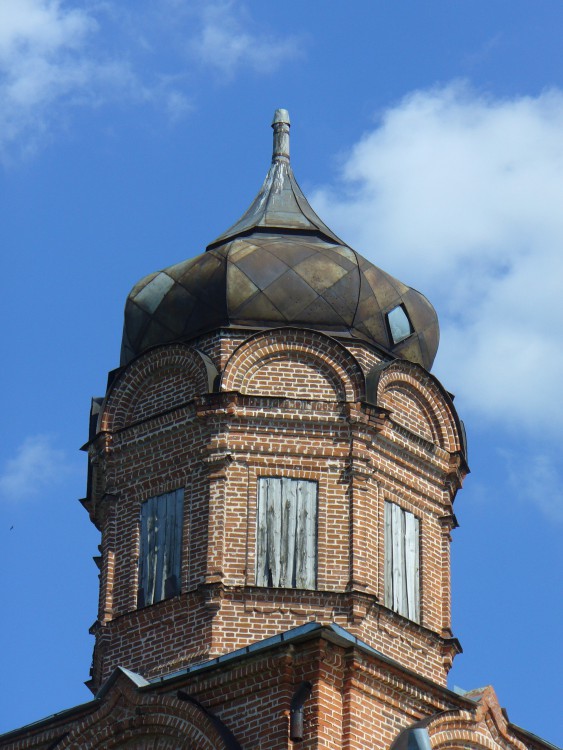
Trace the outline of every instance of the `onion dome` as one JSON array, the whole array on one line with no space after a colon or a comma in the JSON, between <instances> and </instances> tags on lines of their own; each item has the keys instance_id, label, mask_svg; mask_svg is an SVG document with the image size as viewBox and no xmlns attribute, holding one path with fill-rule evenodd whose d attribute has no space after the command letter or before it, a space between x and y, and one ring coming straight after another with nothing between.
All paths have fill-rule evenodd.
<instances>
[{"instance_id":1,"label":"onion dome","mask_svg":"<svg viewBox=\"0 0 563 750\"><path fill-rule=\"evenodd\" d=\"M430 369L438 347L439 329L435 310L424 296L373 265L338 238L313 211L295 180L289 159L289 116L285 109L276 110L273 122L274 142L272 163L261 189L246 213L230 228L209 245L203 254L146 276L133 288L126 302L121 361L122 366L152 346L189 339L215 329L233 327L256 329L295 325L369 341L392 355L408 359Z\"/></svg>"}]
</instances>

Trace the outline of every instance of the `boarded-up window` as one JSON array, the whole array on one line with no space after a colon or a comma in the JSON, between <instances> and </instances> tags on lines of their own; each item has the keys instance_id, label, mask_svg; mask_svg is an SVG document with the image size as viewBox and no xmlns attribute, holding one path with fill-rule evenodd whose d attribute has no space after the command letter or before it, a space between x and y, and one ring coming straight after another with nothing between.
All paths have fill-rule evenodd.
<instances>
[{"instance_id":1,"label":"boarded-up window","mask_svg":"<svg viewBox=\"0 0 563 750\"><path fill-rule=\"evenodd\" d=\"M420 618L420 578L419 547L419 519L413 514L390 502L385 501L385 606L414 621L419 622Z\"/></svg>"},{"instance_id":2,"label":"boarded-up window","mask_svg":"<svg viewBox=\"0 0 563 750\"><path fill-rule=\"evenodd\" d=\"M149 605L180 593L183 507L184 489L178 490L151 498L141 505L138 607Z\"/></svg>"},{"instance_id":3,"label":"boarded-up window","mask_svg":"<svg viewBox=\"0 0 563 750\"><path fill-rule=\"evenodd\" d=\"M256 561L256 583L260 586L311 589L316 588L317 550L317 482L289 478L265 477L258 480L257 546Z\"/></svg>"}]
</instances>

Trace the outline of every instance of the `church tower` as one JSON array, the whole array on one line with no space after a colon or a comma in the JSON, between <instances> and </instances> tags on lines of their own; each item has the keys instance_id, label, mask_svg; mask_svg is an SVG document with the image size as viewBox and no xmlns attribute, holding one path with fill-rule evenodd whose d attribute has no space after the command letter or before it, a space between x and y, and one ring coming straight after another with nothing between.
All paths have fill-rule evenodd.
<instances>
[{"instance_id":1,"label":"church tower","mask_svg":"<svg viewBox=\"0 0 563 750\"><path fill-rule=\"evenodd\" d=\"M258 195L244 216L197 257L145 277L133 289L126 302L121 367L112 374L89 444L91 479L87 507L102 535L100 605L91 686L96 691L119 664L149 678L216 657L313 621L341 626L376 649L442 685L459 647L450 630L449 534L455 522L451 503L466 471L462 430L450 396L429 372L438 344L438 322L433 308L422 295L378 269L340 240L314 213L295 180L289 161L289 118L285 110L276 111L272 165Z\"/></svg>"},{"instance_id":2,"label":"church tower","mask_svg":"<svg viewBox=\"0 0 563 750\"><path fill-rule=\"evenodd\" d=\"M246 750L302 747L307 750L418 749L546 750L547 744L509 723L491 688L460 695L446 689L446 676L460 647L450 628L450 531L456 526L453 501L468 470L463 428L449 394L430 371L439 343L437 313L425 297L372 264L336 236L314 212L296 182L290 163L288 112L275 111L273 156L266 180L245 215L196 257L141 278L127 298L120 367L110 373L105 397L93 400L90 424L88 490L83 503L101 534L99 610L93 629L95 646L89 686L96 697L86 704L0 738L0 748Z\"/></svg>"}]
</instances>

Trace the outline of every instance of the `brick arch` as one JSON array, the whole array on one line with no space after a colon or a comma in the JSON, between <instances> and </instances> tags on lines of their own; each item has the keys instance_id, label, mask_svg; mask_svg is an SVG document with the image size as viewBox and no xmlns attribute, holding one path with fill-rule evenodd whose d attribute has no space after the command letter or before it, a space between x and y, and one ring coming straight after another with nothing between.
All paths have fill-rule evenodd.
<instances>
[{"instance_id":1,"label":"brick arch","mask_svg":"<svg viewBox=\"0 0 563 750\"><path fill-rule=\"evenodd\" d=\"M336 340L318 332L307 329L286 327L255 334L244 341L233 353L227 363L221 378L220 390L245 393L262 367L270 367L273 363L294 362L315 369L319 376L332 386L336 398L352 402L364 399L364 377L360 366L354 357Z\"/></svg>"},{"instance_id":2,"label":"brick arch","mask_svg":"<svg viewBox=\"0 0 563 750\"><path fill-rule=\"evenodd\" d=\"M214 390L218 377L218 372L212 361L204 354L197 349L180 344L174 344L154 348L135 359L120 373L110 388L103 405L98 422L98 431L112 431L179 405L197 396L208 393Z\"/></svg>"},{"instance_id":3,"label":"brick arch","mask_svg":"<svg viewBox=\"0 0 563 750\"><path fill-rule=\"evenodd\" d=\"M78 747L82 750L115 750L123 748L134 750L219 750L231 750L240 749L235 739L229 740L229 732L221 722L196 703L181 701L175 698L156 696L137 696L132 700L130 695L105 702L86 724L82 723L67 735L58 746L58 750L71 750Z\"/></svg>"},{"instance_id":4,"label":"brick arch","mask_svg":"<svg viewBox=\"0 0 563 750\"><path fill-rule=\"evenodd\" d=\"M463 710L447 712L438 716L428 724L427 728L432 750L498 750L502 748L506 750L527 750L526 745L511 734L504 719L498 716L498 712L486 705L478 708L477 715Z\"/></svg>"},{"instance_id":5,"label":"brick arch","mask_svg":"<svg viewBox=\"0 0 563 750\"><path fill-rule=\"evenodd\" d=\"M378 403L390 409L402 425L426 439L441 446L444 446L444 435L440 419L433 409L433 405L424 393L414 387L410 382L401 379L390 382L383 387Z\"/></svg>"},{"instance_id":6,"label":"brick arch","mask_svg":"<svg viewBox=\"0 0 563 750\"><path fill-rule=\"evenodd\" d=\"M468 748L479 750L527 750L526 745L514 735L508 723L507 717L499 704L497 696L491 685L466 695L474 702L473 710L455 709L437 714L428 721L427 728L433 750L457 750Z\"/></svg>"},{"instance_id":7,"label":"brick arch","mask_svg":"<svg viewBox=\"0 0 563 750\"><path fill-rule=\"evenodd\" d=\"M394 393L399 394L406 399L410 399L418 412L422 415L426 422L427 437L449 452L465 452L463 433L460 421L451 398L436 378L421 366L406 360L399 359L373 367L366 379L367 400L372 403L386 407L393 411Z\"/></svg>"}]
</instances>

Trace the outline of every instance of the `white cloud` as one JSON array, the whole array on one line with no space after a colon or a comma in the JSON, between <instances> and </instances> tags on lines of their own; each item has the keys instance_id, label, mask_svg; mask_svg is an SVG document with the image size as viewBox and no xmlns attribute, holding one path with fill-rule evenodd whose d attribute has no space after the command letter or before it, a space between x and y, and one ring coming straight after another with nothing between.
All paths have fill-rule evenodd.
<instances>
[{"instance_id":1,"label":"white cloud","mask_svg":"<svg viewBox=\"0 0 563 750\"><path fill-rule=\"evenodd\" d=\"M134 83L134 78L126 63L95 52L92 45L100 30L99 24L92 13L82 8L74 8L57 0L4 0L0 5L0 97L2 101L0 112L0 154L5 160L12 150L33 151L41 137L47 133L55 120L62 119L65 107L84 104L97 105L108 93L130 89Z\"/></svg>"},{"instance_id":2,"label":"white cloud","mask_svg":"<svg viewBox=\"0 0 563 750\"><path fill-rule=\"evenodd\" d=\"M48 54L64 48L79 47L82 43L84 36L90 32L95 25L93 20L83 11L75 9L62 10L60 0L5 0L0 6L0 59L3 63L22 53L29 52L34 56L38 53Z\"/></svg>"},{"instance_id":3,"label":"white cloud","mask_svg":"<svg viewBox=\"0 0 563 750\"><path fill-rule=\"evenodd\" d=\"M549 414L550 429L559 431L563 418L563 399L556 399L563 365L563 308L560 297L563 280L563 92L551 91L534 98L495 100L477 95L461 85L413 93L384 114L379 125L365 135L344 160L344 193L325 188L312 198L320 214L329 218L335 228L369 259L425 292L441 313L442 339L438 373L474 411L532 429L539 425L538 415Z\"/></svg>"},{"instance_id":4,"label":"white cloud","mask_svg":"<svg viewBox=\"0 0 563 750\"><path fill-rule=\"evenodd\" d=\"M227 0L221 2L208 2L203 5L201 11L201 28L191 44L193 51L205 65L217 69L226 77L232 77L238 68L247 67L258 73L270 73L278 68L284 61L297 58L301 53L300 46L296 37L278 37L260 30L252 31L253 23L243 7Z\"/></svg>"},{"instance_id":5,"label":"white cloud","mask_svg":"<svg viewBox=\"0 0 563 750\"><path fill-rule=\"evenodd\" d=\"M562 486L560 452L547 448L549 441L560 447L563 436L563 399L560 394L563 356L563 92L553 89L535 97L496 99L480 95L462 84L415 92L384 112L377 124L342 159L343 190L325 187L312 197L315 208L336 231L373 262L424 292L437 307L443 335L435 371L447 387L456 392L462 417L471 414L493 430L511 430L536 441L536 458L529 456L534 476L551 477L551 487ZM540 503L531 473L525 481L519 481L520 491Z\"/></svg>"},{"instance_id":6,"label":"white cloud","mask_svg":"<svg viewBox=\"0 0 563 750\"><path fill-rule=\"evenodd\" d=\"M0 497L5 501L18 501L35 496L44 488L55 485L68 475L69 465L64 451L54 446L54 440L52 436L44 435L35 435L27 438L17 450L14 457L8 460L0 473Z\"/></svg>"},{"instance_id":7,"label":"white cloud","mask_svg":"<svg viewBox=\"0 0 563 750\"><path fill-rule=\"evenodd\" d=\"M198 63L229 78L243 68L265 73L273 72L284 60L296 57L300 52L295 39L269 35L256 27L243 5L226 2L202 2L198 0L160 0L156 3L141 0L133 11L114 0L79 4L76 0L0 0L0 161L8 162L18 155L33 153L46 138L68 123L70 113L80 108L116 103L131 106L147 105L159 108L172 124L185 117L193 109L192 94L186 88L193 80L192 72L186 62L186 46L194 53ZM167 71L157 69L161 63Z\"/></svg>"},{"instance_id":8,"label":"white cloud","mask_svg":"<svg viewBox=\"0 0 563 750\"><path fill-rule=\"evenodd\" d=\"M169 118L172 122L176 122L184 118L193 108L189 98L184 94L179 91L171 90L166 95L164 98L164 104Z\"/></svg>"}]
</instances>

